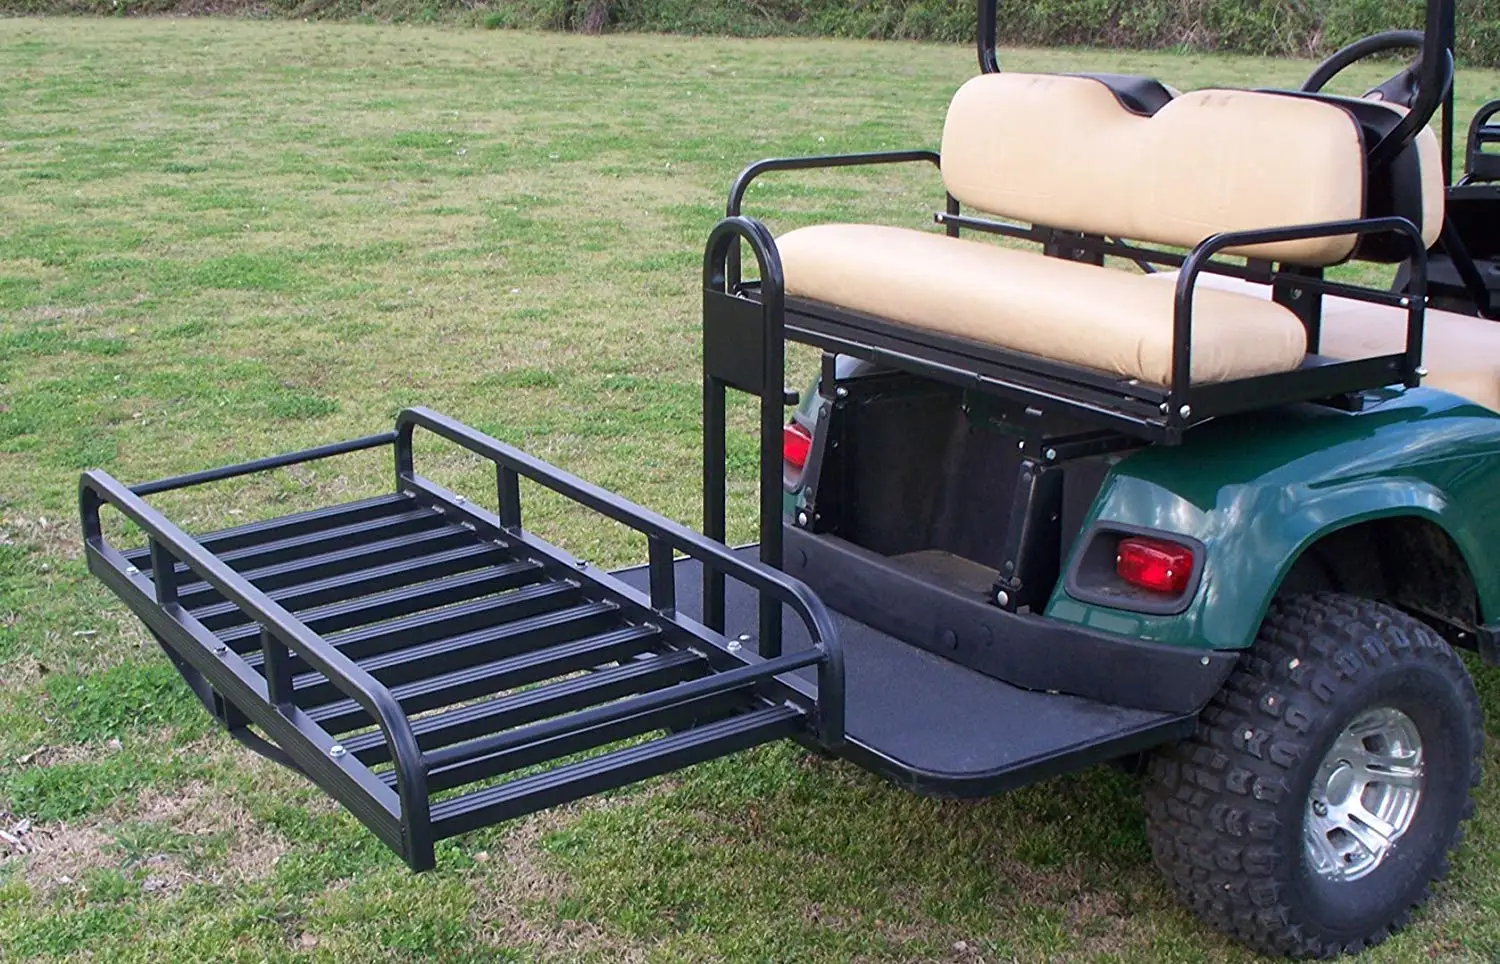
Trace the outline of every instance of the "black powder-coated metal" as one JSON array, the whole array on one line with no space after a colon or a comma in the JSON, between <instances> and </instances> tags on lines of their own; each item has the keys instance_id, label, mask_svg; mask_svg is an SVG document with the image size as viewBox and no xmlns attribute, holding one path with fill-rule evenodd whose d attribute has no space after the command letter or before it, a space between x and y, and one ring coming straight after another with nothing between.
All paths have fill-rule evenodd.
<instances>
[{"instance_id":1,"label":"black powder-coated metal","mask_svg":"<svg viewBox=\"0 0 1500 964\"><path fill-rule=\"evenodd\" d=\"M1042 611L1056 583L1060 567L1063 469L1027 456L1019 461L1000 568L992 592L996 605L1007 611Z\"/></svg>"},{"instance_id":2,"label":"black powder-coated metal","mask_svg":"<svg viewBox=\"0 0 1500 964\"><path fill-rule=\"evenodd\" d=\"M842 659L833 619L806 587L675 524L433 412L403 411L393 433L136 487L154 493L389 444L395 452L396 494L194 537L174 526L133 491L100 471L85 474L79 487L89 567L144 620L201 701L246 746L301 772L337 799L416 869L432 867L434 839L788 735L835 750L843 741ZM645 595L520 529L519 480L523 475L646 535L651 552L649 593ZM675 611L679 552L770 597L777 620L788 606L814 647L767 661ZM411 441L416 430L430 431L496 463L496 512L481 508L415 473ZM146 548L123 554L106 540L100 512L109 505L146 532ZM431 795L601 747L601 755L435 802ZM608 745L664 729L674 732L624 749Z\"/></svg>"}]
</instances>

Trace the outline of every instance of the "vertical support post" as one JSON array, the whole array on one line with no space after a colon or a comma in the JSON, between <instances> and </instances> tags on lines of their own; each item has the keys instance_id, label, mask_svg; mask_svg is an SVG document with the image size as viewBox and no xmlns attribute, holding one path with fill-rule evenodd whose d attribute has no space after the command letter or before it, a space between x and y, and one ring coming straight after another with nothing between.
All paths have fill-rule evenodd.
<instances>
[{"instance_id":1,"label":"vertical support post","mask_svg":"<svg viewBox=\"0 0 1500 964\"><path fill-rule=\"evenodd\" d=\"M164 607L175 606L178 602L178 581L176 569L177 560L163 544L153 538L149 548L152 571L152 578L155 589L157 602Z\"/></svg>"},{"instance_id":2,"label":"vertical support post","mask_svg":"<svg viewBox=\"0 0 1500 964\"><path fill-rule=\"evenodd\" d=\"M293 679L291 655L286 645L268 627L261 627L261 646L264 658L263 666L267 683L269 697L272 704L282 711L289 710L293 705Z\"/></svg>"},{"instance_id":3,"label":"vertical support post","mask_svg":"<svg viewBox=\"0 0 1500 964\"><path fill-rule=\"evenodd\" d=\"M705 536L722 543L726 538L726 413L726 390L724 382L705 372L703 383L703 521ZM710 565L704 565L703 601L705 624L712 630L722 633L725 628L725 578L723 572Z\"/></svg>"},{"instance_id":4,"label":"vertical support post","mask_svg":"<svg viewBox=\"0 0 1500 964\"><path fill-rule=\"evenodd\" d=\"M519 484L519 476L516 471L504 465L496 465L497 480L498 514L502 524L506 529L520 529L522 524Z\"/></svg>"},{"instance_id":5,"label":"vertical support post","mask_svg":"<svg viewBox=\"0 0 1500 964\"><path fill-rule=\"evenodd\" d=\"M782 428L785 415L783 400L785 342L780 291L775 298L763 295L763 357L764 371L761 382L760 455L760 558L763 563L779 570L783 565L783 451ZM759 649L761 657L770 659L782 654L782 622L781 603L769 594L762 591L759 595Z\"/></svg>"},{"instance_id":6,"label":"vertical support post","mask_svg":"<svg viewBox=\"0 0 1500 964\"><path fill-rule=\"evenodd\" d=\"M784 390L784 279L774 240L766 226L750 218L731 216L720 222L710 235L704 257L704 457L703 478L705 534L722 543L726 537L725 392L728 386L760 397L760 561L778 569L782 566L782 429ZM760 280L758 314L753 299L739 298L731 283L731 258L743 240L755 255ZM769 657L781 652L781 605L762 592L759 601L760 653ZM713 631L725 631L725 590L723 573L705 566L704 621Z\"/></svg>"},{"instance_id":7,"label":"vertical support post","mask_svg":"<svg viewBox=\"0 0 1500 964\"><path fill-rule=\"evenodd\" d=\"M1060 516L1062 496L1062 468L1046 465L1034 458L1026 457L1021 460L1014 490L1001 571L994 590L996 604L1010 612L1025 608L1037 610L1045 604L1055 585L1060 571Z\"/></svg>"},{"instance_id":8,"label":"vertical support post","mask_svg":"<svg viewBox=\"0 0 1500 964\"><path fill-rule=\"evenodd\" d=\"M648 565L650 600L652 608L666 616L674 616L676 609L676 587L673 549L666 541L657 536L648 536Z\"/></svg>"},{"instance_id":9,"label":"vertical support post","mask_svg":"<svg viewBox=\"0 0 1500 964\"><path fill-rule=\"evenodd\" d=\"M1452 169L1455 115L1455 89L1457 85L1455 77L1449 84L1442 102L1442 121L1440 129L1441 145L1441 162L1445 185L1453 185L1453 173ZM1441 3L1442 34L1441 38L1442 48L1452 54L1456 43L1456 1Z\"/></svg>"},{"instance_id":10,"label":"vertical support post","mask_svg":"<svg viewBox=\"0 0 1500 964\"><path fill-rule=\"evenodd\" d=\"M1299 284L1298 278L1303 277L1319 281L1323 275L1322 270L1317 268L1306 269L1292 266L1284 266L1273 286L1273 301L1291 310L1302 322L1306 331L1306 351L1310 354L1318 354L1320 350L1322 305L1322 293Z\"/></svg>"}]
</instances>

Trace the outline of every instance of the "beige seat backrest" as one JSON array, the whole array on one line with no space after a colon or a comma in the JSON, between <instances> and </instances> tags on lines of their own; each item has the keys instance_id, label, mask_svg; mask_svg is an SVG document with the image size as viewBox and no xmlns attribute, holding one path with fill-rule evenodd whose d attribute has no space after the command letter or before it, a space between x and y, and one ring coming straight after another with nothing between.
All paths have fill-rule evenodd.
<instances>
[{"instance_id":1,"label":"beige seat backrest","mask_svg":"<svg viewBox=\"0 0 1500 964\"><path fill-rule=\"evenodd\" d=\"M1234 90L1200 90L1175 97L1150 116L1130 111L1098 78L997 72L972 78L953 97L942 134L942 172L947 191L965 205L990 214L1071 230L1189 248L1216 233L1365 217L1366 191L1365 145L1359 122L1347 110L1333 103L1282 94ZM1346 236L1262 245L1233 253L1313 266L1334 265L1353 254L1356 239Z\"/></svg>"}]
</instances>

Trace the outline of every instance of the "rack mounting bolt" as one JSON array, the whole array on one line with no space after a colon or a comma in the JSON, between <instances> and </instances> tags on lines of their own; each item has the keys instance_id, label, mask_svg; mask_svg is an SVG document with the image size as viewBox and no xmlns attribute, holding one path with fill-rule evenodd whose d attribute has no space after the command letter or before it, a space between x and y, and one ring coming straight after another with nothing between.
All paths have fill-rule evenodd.
<instances>
[{"instance_id":1,"label":"rack mounting bolt","mask_svg":"<svg viewBox=\"0 0 1500 964\"><path fill-rule=\"evenodd\" d=\"M347 751L343 745L339 744L334 744L328 751L330 757L334 759L339 759L346 755Z\"/></svg>"},{"instance_id":2,"label":"rack mounting bolt","mask_svg":"<svg viewBox=\"0 0 1500 964\"><path fill-rule=\"evenodd\" d=\"M797 514L796 521L799 527L806 527L810 521L806 511L800 511Z\"/></svg>"},{"instance_id":3,"label":"rack mounting bolt","mask_svg":"<svg viewBox=\"0 0 1500 964\"><path fill-rule=\"evenodd\" d=\"M1053 461L1057 459L1057 452L1055 448L1048 448L1044 454L1046 461Z\"/></svg>"},{"instance_id":4,"label":"rack mounting bolt","mask_svg":"<svg viewBox=\"0 0 1500 964\"><path fill-rule=\"evenodd\" d=\"M228 646L222 643L220 643L214 647L213 652L217 655L222 656L227 654L228 650Z\"/></svg>"},{"instance_id":5,"label":"rack mounting bolt","mask_svg":"<svg viewBox=\"0 0 1500 964\"><path fill-rule=\"evenodd\" d=\"M1204 655L1200 660L1201 665L1207 666L1211 663L1210 657Z\"/></svg>"},{"instance_id":6,"label":"rack mounting bolt","mask_svg":"<svg viewBox=\"0 0 1500 964\"><path fill-rule=\"evenodd\" d=\"M465 496L459 495L455 495L455 501L459 504L465 504L467 501Z\"/></svg>"},{"instance_id":7,"label":"rack mounting bolt","mask_svg":"<svg viewBox=\"0 0 1500 964\"><path fill-rule=\"evenodd\" d=\"M848 389L842 386L836 388L835 393L836 397L841 398L846 398L848 395Z\"/></svg>"},{"instance_id":8,"label":"rack mounting bolt","mask_svg":"<svg viewBox=\"0 0 1500 964\"><path fill-rule=\"evenodd\" d=\"M581 569L586 569L589 564L586 560L582 559L576 559L575 564L576 568Z\"/></svg>"},{"instance_id":9,"label":"rack mounting bolt","mask_svg":"<svg viewBox=\"0 0 1500 964\"><path fill-rule=\"evenodd\" d=\"M995 595L995 602L1003 608L1010 606L1010 596L1008 592L1004 590L998 590Z\"/></svg>"},{"instance_id":10,"label":"rack mounting bolt","mask_svg":"<svg viewBox=\"0 0 1500 964\"><path fill-rule=\"evenodd\" d=\"M1425 367L1418 367L1415 371L1418 376L1423 378L1427 377L1428 373L1428 369Z\"/></svg>"},{"instance_id":11,"label":"rack mounting bolt","mask_svg":"<svg viewBox=\"0 0 1500 964\"><path fill-rule=\"evenodd\" d=\"M140 573L137 567L133 565L128 565L125 571L130 575L136 575Z\"/></svg>"},{"instance_id":12,"label":"rack mounting bolt","mask_svg":"<svg viewBox=\"0 0 1500 964\"><path fill-rule=\"evenodd\" d=\"M1166 402L1162 402L1159 406L1159 410L1162 415L1167 415L1170 410L1170 405Z\"/></svg>"},{"instance_id":13,"label":"rack mounting bolt","mask_svg":"<svg viewBox=\"0 0 1500 964\"><path fill-rule=\"evenodd\" d=\"M1190 417L1192 412L1190 405L1182 405L1179 409L1179 415L1181 418L1186 419Z\"/></svg>"}]
</instances>

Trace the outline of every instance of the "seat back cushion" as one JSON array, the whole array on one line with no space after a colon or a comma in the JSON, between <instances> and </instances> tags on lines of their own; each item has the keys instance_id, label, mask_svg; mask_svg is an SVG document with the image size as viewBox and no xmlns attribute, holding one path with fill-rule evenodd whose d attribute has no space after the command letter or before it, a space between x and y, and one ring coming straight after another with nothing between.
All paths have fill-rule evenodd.
<instances>
[{"instance_id":1,"label":"seat back cushion","mask_svg":"<svg viewBox=\"0 0 1500 964\"><path fill-rule=\"evenodd\" d=\"M963 204L991 214L1069 230L1191 248L1215 233L1288 226L1363 217L1365 198L1365 149L1360 123L1338 104L1266 92L1202 89L1173 98L1149 116L1128 110L1101 80L1080 76L997 73L973 77L953 96L942 135L942 169L946 190ZM1252 246L1231 253L1315 266L1341 262L1354 251L1355 238L1346 236Z\"/></svg>"},{"instance_id":2,"label":"seat back cushion","mask_svg":"<svg viewBox=\"0 0 1500 964\"><path fill-rule=\"evenodd\" d=\"M1373 170L1367 167L1365 217L1371 218L1393 216L1405 217L1418 227L1427 248L1437 241L1443 224L1446 184L1438 138L1430 126L1426 126L1387 164ZM1396 128L1408 111L1405 107L1369 97L1349 97L1335 94L1282 91L1281 96L1318 100L1344 108L1360 123L1367 148L1371 148ZM1358 260L1392 262L1405 260L1411 253L1405 241L1387 234L1371 234L1362 237L1352 257Z\"/></svg>"}]
</instances>

